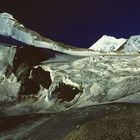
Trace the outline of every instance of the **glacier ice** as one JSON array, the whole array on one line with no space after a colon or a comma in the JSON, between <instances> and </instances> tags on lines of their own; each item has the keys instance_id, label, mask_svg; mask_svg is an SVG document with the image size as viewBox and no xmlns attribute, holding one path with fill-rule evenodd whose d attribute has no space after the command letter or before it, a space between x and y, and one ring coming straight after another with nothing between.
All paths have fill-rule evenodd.
<instances>
[{"instance_id":1,"label":"glacier ice","mask_svg":"<svg viewBox=\"0 0 140 140\"><path fill-rule=\"evenodd\" d=\"M9 13L2 13L0 16L0 34L4 36L9 36L28 45L25 47L17 47L12 45L0 44L0 102L4 104L8 102L8 108L4 108L4 109L5 113L13 114L18 112L20 114L37 111L40 112L53 112L65 110L72 108L92 105L97 104L117 102L135 102L139 103L140 90L139 86L140 82L140 57L139 53L140 47L140 35L133 36L128 39L117 39L113 37L105 35L88 49L75 48L70 46L53 41L41 36L37 33L26 28L12 17ZM48 51L50 50L55 50L52 58L50 57ZM41 50L42 47L46 50ZM1 111L3 108L1 105Z\"/></svg>"}]
</instances>

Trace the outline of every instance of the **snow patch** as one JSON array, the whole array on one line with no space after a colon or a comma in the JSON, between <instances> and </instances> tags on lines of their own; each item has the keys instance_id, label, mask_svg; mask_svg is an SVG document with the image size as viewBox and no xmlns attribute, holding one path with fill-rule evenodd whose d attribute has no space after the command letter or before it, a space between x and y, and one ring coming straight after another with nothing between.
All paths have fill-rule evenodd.
<instances>
[{"instance_id":1,"label":"snow patch","mask_svg":"<svg viewBox=\"0 0 140 140\"><path fill-rule=\"evenodd\" d=\"M111 52L114 51L114 52L118 50L120 46L124 44L126 41L127 40L123 38L119 39L116 38L111 36L103 35L100 39L89 48L90 49L97 51L107 52Z\"/></svg>"}]
</instances>

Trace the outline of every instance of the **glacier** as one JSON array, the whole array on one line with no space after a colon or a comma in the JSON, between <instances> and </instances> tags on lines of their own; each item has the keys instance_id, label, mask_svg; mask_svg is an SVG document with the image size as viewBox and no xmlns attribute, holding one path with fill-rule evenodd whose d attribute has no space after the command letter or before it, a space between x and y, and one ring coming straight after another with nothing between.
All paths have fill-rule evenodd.
<instances>
[{"instance_id":1,"label":"glacier","mask_svg":"<svg viewBox=\"0 0 140 140\"><path fill-rule=\"evenodd\" d=\"M7 114L21 114L35 112L57 112L80 107L92 105L104 104L116 102L121 102L140 103L140 90L139 86L140 82L140 60L139 50L140 48L140 35L133 36L128 39L117 39L113 37L105 35L89 48L85 49L78 48L56 42L46 38L31 30L26 28L9 14L7 13L0 13L0 35L14 38L19 41L23 42L28 45L19 47L14 45L0 44L0 99L1 105L0 110ZM53 55L49 56L51 50Z\"/></svg>"},{"instance_id":2,"label":"glacier","mask_svg":"<svg viewBox=\"0 0 140 140\"><path fill-rule=\"evenodd\" d=\"M10 37L15 39L26 44L31 45L36 47L49 49L67 54L77 56L84 56L82 57L91 56L114 55L130 55L130 52L123 48L123 46L126 46L121 43L126 41L124 40L126 39L121 39L116 42L116 40L112 37L110 42L114 43L117 47L116 46L115 52L111 51L108 51L111 53L104 53L106 52L104 49L102 53L99 49L99 51L95 51L92 49L87 49L79 48L61 43L53 41L47 38L40 35L40 34L25 27L15 19L14 18L13 16L8 13L1 13L0 16L0 35ZM136 52L131 55L136 55L138 51L134 51ZM103 36L102 40L104 38ZM109 48L112 49L112 47ZM117 46L116 44L117 42ZM133 52L132 50L131 52ZM124 52L122 53L120 52ZM109 37L108 38L109 40ZM105 43L104 44L105 46ZM136 47L137 49L137 46ZM125 54L124 53L125 52Z\"/></svg>"},{"instance_id":3,"label":"glacier","mask_svg":"<svg viewBox=\"0 0 140 140\"><path fill-rule=\"evenodd\" d=\"M22 46L17 46L13 44L8 44L0 43L0 139L3 140L9 139L18 140L22 139L39 140L58 140L62 139L66 140L72 138L78 139L82 137L90 139L103 139L108 137L110 139L138 139L139 135L139 122L140 84L140 35L134 35L127 39L121 38L120 39L110 36L104 35L96 42L91 46L86 49L79 48L53 41L25 27L11 15L7 13L0 13L0 35L13 38L26 44ZM86 125L88 126L84 131L80 132Z\"/></svg>"}]
</instances>

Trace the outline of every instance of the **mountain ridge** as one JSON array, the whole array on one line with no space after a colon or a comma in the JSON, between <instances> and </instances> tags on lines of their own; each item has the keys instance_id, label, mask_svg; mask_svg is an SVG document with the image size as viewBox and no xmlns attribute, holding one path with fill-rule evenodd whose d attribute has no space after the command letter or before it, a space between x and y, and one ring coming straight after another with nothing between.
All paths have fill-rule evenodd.
<instances>
[{"instance_id":1,"label":"mountain ridge","mask_svg":"<svg viewBox=\"0 0 140 140\"><path fill-rule=\"evenodd\" d=\"M130 50L128 46L128 45L123 47L127 49L122 49L118 51L117 47L113 52L111 48L110 47L108 52L107 54L105 49L102 50L98 48L98 50L95 46L96 50L95 48L96 51L93 50L93 48L94 47L90 47L90 49L80 48L74 47L57 42L51 40L42 36L36 32L33 31L25 27L15 19L14 20L13 16L7 13L1 13L0 16L0 35L11 37L28 45L33 45L31 46L37 47L49 49L64 53L72 55L88 57L86 56L93 56L112 55L121 55L119 56L127 54L131 55L131 53L136 54L140 53L139 52L139 46L137 49L138 44L135 45L131 51ZM124 45L122 44L126 41L123 39L122 38L122 43L116 46L119 48L122 48L119 46ZM139 36L134 37L138 39L139 39ZM111 40L113 39L115 40L113 36ZM130 38L128 42L130 42L131 38Z\"/></svg>"}]
</instances>

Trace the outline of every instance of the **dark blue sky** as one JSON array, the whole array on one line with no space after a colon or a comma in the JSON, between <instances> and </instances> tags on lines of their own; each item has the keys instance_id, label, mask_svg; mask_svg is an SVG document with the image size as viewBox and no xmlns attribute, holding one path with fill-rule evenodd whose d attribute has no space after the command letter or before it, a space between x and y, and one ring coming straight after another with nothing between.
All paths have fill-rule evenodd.
<instances>
[{"instance_id":1,"label":"dark blue sky","mask_svg":"<svg viewBox=\"0 0 140 140\"><path fill-rule=\"evenodd\" d=\"M133 0L24 0L26 1L18 0L1 0L0 5L0 12L5 12L3 11L13 14L13 16L27 27L38 32L43 35L53 40L65 43L71 45L79 47L89 47L103 35L105 34L110 35L117 37L122 37L127 38L132 35L140 34L140 6L139 1Z\"/></svg>"}]
</instances>

